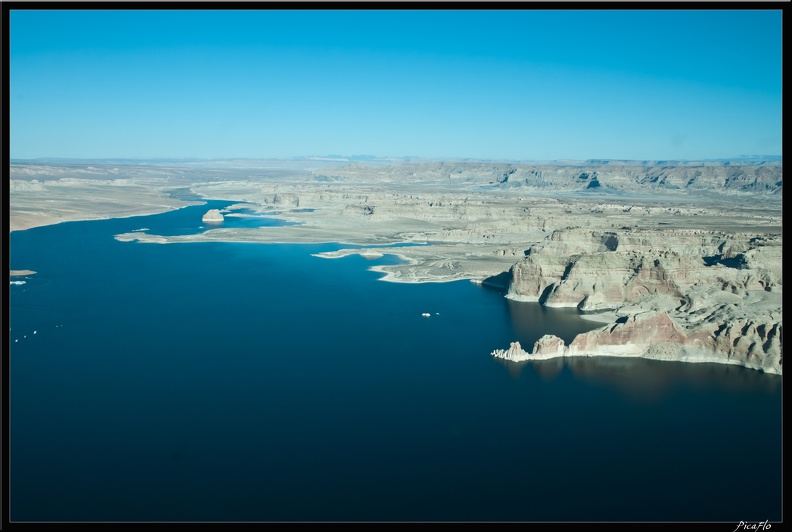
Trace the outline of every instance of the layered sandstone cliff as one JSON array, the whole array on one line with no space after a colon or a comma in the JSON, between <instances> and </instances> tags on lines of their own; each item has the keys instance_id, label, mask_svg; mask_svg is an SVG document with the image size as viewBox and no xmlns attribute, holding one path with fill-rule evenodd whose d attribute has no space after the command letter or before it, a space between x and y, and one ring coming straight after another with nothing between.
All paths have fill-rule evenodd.
<instances>
[{"instance_id":1,"label":"layered sandstone cliff","mask_svg":"<svg viewBox=\"0 0 792 532\"><path fill-rule=\"evenodd\" d=\"M603 232L576 229L554 232L542 242L531 247L526 257L511 268L507 297L519 300L537 301L546 306L576 307L582 311L612 311L618 319L600 329L579 335L567 347L560 338L545 336L528 353L516 342L506 349L493 351L493 356L513 361L539 360L561 356L629 356L669 360L736 364L773 373L781 373L782 355L782 248L780 235L751 236L743 234L687 231L673 232Z\"/></svg>"},{"instance_id":2,"label":"layered sandstone cliff","mask_svg":"<svg viewBox=\"0 0 792 532\"><path fill-rule=\"evenodd\" d=\"M764 319L730 319L724 322L710 322L687 328L681 325L685 319L674 318L664 311L653 311L621 318L616 323L576 336L569 346L565 346L563 340L553 335L545 335L537 341L530 352L524 351L518 342L512 343L509 349L492 351L493 356L517 362L533 360L544 360L561 356L594 356L639 357L662 360L734 364L777 374L782 374L782 326L780 317L764 316Z\"/></svg>"}]
</instances>

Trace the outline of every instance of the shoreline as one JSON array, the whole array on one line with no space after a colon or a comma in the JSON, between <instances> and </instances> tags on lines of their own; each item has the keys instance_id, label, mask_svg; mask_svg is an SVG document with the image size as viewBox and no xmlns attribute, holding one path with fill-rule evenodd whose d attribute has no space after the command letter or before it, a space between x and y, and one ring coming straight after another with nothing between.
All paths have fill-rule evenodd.
<instances>
[{"instance_id":1,"label":"shoreline","mask_svg":"<svg viewBox=\"0 0 792 532\"><path fill-rule=\"evenodd\" d=\"M532 362L538 362L562 358L584 358L639 359L653 360L664 362L701 363L707 363L742 367L746 369L756 370L768 375L776 375L780 377L784 374L768 368L747 365L737 360L712 355L697 357L699 356L686 356L674 358L643 353L641 354L620 354L607 353L595 354L591 353L555 354L543 354L533 355L529 353L527 357L516 360L502 356L496 353L507 351L502 349L496 350L489 354L493 357L506 362L519 365Z\"/></svg>"},{"instance_id":2,"label":"shoreline","mask_svg":"<svg viewBox=\"0 0 792 532\"><path fill-rule=\"evenodd\" d=\"M752 366L726 356L709 355L701 357L635 354L624 354L620 355L611 353L595 354L578 353L574 354L543 354L520 360L515 360L495 355L499 350L495 350L490 355L511 362L517 363L567 357L607 357L618 358L622 357L647 359L670 362L711 363L737 366L760 371L767 374L783 374L770 368ZM366 269L383 274L379 281L408 284L442 283L466 280L481 287L484 283L482 277L474 273L453 272L457 277L434 277L430 275L415 275L411 277L405 277L398 271L388 271L396 265L376 265ZM330 259L337 259L353 255L365 256L368 250L371 257L375 254L392 255L405 262L404 266L415 266L422 261L406 255L403 247L400 252L392 252L386 246L371 248L372 247L351 248L311 254L319 258ZM577 312L580 319L601 324L605 326L615 324L619 316L614 310L599 312ZM217 242L212 239L190 239L172 240L168 237L158 237L150 234L146 240L135 235L124 234L135 240L150 243L193 243L210 241ZM293 242L264 240L266 241L240 241L240 243L248 243L263 244L274 243L290 245L309 244L368 245L351 242L327 241ZM539 303L539 298L523 296L516 294L504 294L506 298L522 302ZM548 305L547 308L576 308L578 305ZM415 246L426 250L425 246ZM400 243L411 243L402 240Z\"/></svg>"},{"instance_id":3,"label":"shoreline","mask_svg":"<svg viewBox=\"0 0 792 532\"><path fill-rule=\"evenodd\" d=\"M466 280L476 285L496 288L502 296L515 301L538 303L543 307L576 309L578 318L605 326L616 325L618 319L651 309L631 305L599 310L581 310L570 295L540 302L540 294L512 292L512 268L532 252L538 266L530 275L552 278L568 275L551 260L546 266L541 259L552 254L600 253L592 239L600 232L604 234L618 233L619 259L631 245L639 256L658 244L653 240L670 220L682 227L671 234L685 245L705 247L725 222L765 221L746 206L733 217L716 214L709 205L683 204L674 212L663 206L638 204L625 206L614 198L605 203L587 198L575 204L543 204L504 194L480 197L468 189L448 191L420 190L422 196L407 196L402 190L377 192L366 189L326 190L313 183L277 184L265 191L258 182L251 191L239 192L237 183L225 184L208 183L193 192L201 199L180 200L176 206L157 205L127 213L82 214L69 218L36 215L35 205L19 216L23 222L14 231L72 221L88 221L155 215L205 203L215 198L236 202L228 208L271 209L274 205L273 193L284 193L291 207L272 217L298 222L302 225L243 229L219 227L187 235L164 236L135 231L113 235L118 242L158 243L223 243L357 246L310 254L327 259L356 255L372 260L390 254L401 263L372 265L365 269L382 275L376 280L407 284L443 283ZM733 360L727 349L723 354L689 361L686 357L657 356L656 360L704 362L748 366L741 360ZM591 230L574 224L588 218L595 211L606 217ZM749 281L726 269L738 289ZM731 317L717 317L727 324L743 317L738 313ZM760 282L775 283L775 277L766 272ZM598 268L600 264L581 261L581 268ZM253 217L258 215L230 212L228 216ZM81 203L66 205L84 210L88 204ZM606 355L552 355L547 358L562 356L610 356ZM770 321L780 327L780 315ZM697 229L684 230L685 221ZM710 297L709 291L694 297ZM780 292L780 265L777 288ZM702 229L701 219L709 220ZM569 285L567 292L578 287ZM649 271L651 264L641 266Z\"/></svg>"},{"instance_id":4,"label":"shoreline","mask_svg":"<svg viewBox=\"0 0 792 532\"><path fill-rule=\"evenodd\" d=\"M9 234L15 231L23 231L40 227L50 226L68 222L91 221L97 221L113 219L132 218L130 217L157 215L187 207L196 205L205 204L205 202L186 202L186 205L168 207L164 207L160 209L147 209L123 215L96 215L92 216L87 214L64 218L62 217L55 218L50 216L41 220L31 221L21 224L23 227L13 227L9 223Z\"/></svg>"}]
</instances>

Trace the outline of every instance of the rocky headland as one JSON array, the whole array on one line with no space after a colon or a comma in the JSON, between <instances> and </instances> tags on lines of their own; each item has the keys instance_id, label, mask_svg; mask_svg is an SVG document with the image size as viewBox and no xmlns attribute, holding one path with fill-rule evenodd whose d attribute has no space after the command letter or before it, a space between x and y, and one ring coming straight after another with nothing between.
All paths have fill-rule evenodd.
<instances>
[{"instance_id":1,"label":"rocky headland","mask_svg":"<svg viewBox=\"0 0 792 532\"><path fill-rule=\"evenodd\" d=\"M578 335L568 346L558 337L544 336L528 352L514 342L508 349L493 350L493 356L514 361L539 360L560 356L628 356L694 362L718 362L738 365L780 374L782 365L782 252L780 235L755 236L739 234L688 231L653 234L569 230L551 233L544 243L530 247L527 256L511 268L507 297L560 307L576 307L582 311L610 311L614 320L599 329Z\"/></svg>"}]
</instances>

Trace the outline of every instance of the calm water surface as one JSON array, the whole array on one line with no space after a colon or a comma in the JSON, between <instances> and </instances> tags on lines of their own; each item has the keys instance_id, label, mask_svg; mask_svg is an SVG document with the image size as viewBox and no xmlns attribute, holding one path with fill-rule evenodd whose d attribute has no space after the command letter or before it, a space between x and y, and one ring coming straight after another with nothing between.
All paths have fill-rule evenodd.
<instances>
[{"instance_id":1,"label":"calm water surface","mask_svg":"<svg viewBox=\"0 0 792 532\"><path fill-rule=\"evenodd\" d=\"M580 319L575 311L506 300L498 291L463 282L413 285L381 282L368 266L395 262L395 257L324 260L310 255L340 246L208 243L162 245L117 242L112 235L141 228L159 235L204 231L199 217L209 208L222 208L233 202L214 202L154 216L62 224L11 233L11 268L38 271L10 290L10 517L12 521L325 520L680 520L755 521L781 519L781 378L742 368L606 358L558 360L516 365L493 359L488 353L516 339L527 347L546 332L568 340L597 325ZM239 218L229 223L278 224L272 219Z\"/></svg>"}]
</instances>

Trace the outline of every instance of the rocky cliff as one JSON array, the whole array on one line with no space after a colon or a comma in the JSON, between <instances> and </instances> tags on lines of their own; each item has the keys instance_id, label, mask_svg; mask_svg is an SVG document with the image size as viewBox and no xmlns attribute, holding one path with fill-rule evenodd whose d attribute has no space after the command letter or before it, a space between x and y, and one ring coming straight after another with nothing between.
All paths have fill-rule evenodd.
<instances>
[{"instance_id":1,"label":"rocky cliff","mask_svg":"<svg viewBox=\"0 0 792 532\"><path fill-rule=\"evenodd\" d=\"M494 350L493 356L515 361L538 360L560 356L637 356L657 359L729 363L781 374L782 332L781 294L782 289L781 235L752 236L735 233L683 231L646 232L626 231L603 232L575 229L554 232L528 250L528 255L510 269L508 297L519 300L537 301L546 306L576 307L582 311L614 311L615 321L597 330L578 335L568 347L558 337L544 337L528 352L515 342L506 350Z\"/></svg>"},{"instance_id":2,"label":"rocky cliff","mask_svg":"<svg viewBox=\"0 0 792 532\"><path fill-rule=\"evenodd\" d=\"M509 349L492 351L493 356L517 362L533 360L544 360L561 356L623 356L675 361L735 364L776 374L782 374L781 319L751 320L730 319L723 323L709 322L687 329L664 311L653 311L621 318L615 323L577 336L569 346L565 346L563 340L553 335L545 335L537 341L530 352L524 351L518 342L512 343Z\"/></svg>"}]
</instances>

